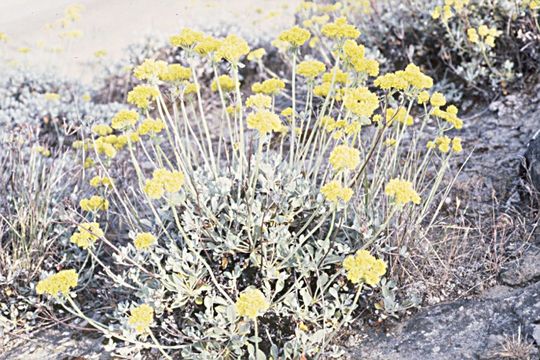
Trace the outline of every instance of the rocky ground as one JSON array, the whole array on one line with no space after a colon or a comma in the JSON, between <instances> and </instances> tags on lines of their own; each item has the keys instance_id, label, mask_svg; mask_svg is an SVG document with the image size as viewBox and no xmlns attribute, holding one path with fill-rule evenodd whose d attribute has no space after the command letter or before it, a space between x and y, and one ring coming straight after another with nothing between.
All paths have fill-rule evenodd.
<instances>
[{"instance_id":1,"label":"rocky ground","mask_svg":"<svg viewBox=\"0 0 540 360\"><path fill-rule=\"evenodd\" d=\"M519 176L519 167L526 151L530 165L536 172L540 163L540 142L534 141L527 152L527 144L540 127L540 95L525 100L519 96L510 96L493 103L474 118L470 118L462 134L465 142L476 147L459 178L458 189L467 190L468 196L462 194L480 213L497 211L511 231L519 226L526 228L528 236L517 239L509 235L503 249L509 258L491 283L496 284L477 296L461 300L447 302L425 308L408 319L380 329L365 326L349 338L347 345L351 359L369 359L402 360L431 359L435 360L456 359L540 359L540 233L538 208L533 196L523 185L527 186ZM531 205L537 209L530 210Z\"/></svg>"},{"instance_id":2,"label":"rocky ground","mask_svg":"<svg viewBox=\"0 0 540 360\"><path fill-rule=\"evenodd\" d=\"M540 233L538 213L530 209L533 194L523 188L524 182L519 176L519 167L529 142L540 122L540 96L532 97L509 96L470 116L462 133L464 143L475 148L459 177L456 193L475 208L475 214L497 212L497 221L503 221L505 227L510 228L509 235L503 239L502 255L507 257L496 278L483 282L479 288L460 299L426 307L402 322L389 321L379 328L369 327L361 328L348 338L345 348L351 359L441 359L539 359L540 331ZM17 335L3 344L4 352L0 359L106 359L110 357L103 347L104 340L60 325L31 334ZM84 327L84 324L72 323L76 327ZM522 231L511 231L519 226ZM517 238L517 234L529 236Z\"/></svg>"}]
</instances>

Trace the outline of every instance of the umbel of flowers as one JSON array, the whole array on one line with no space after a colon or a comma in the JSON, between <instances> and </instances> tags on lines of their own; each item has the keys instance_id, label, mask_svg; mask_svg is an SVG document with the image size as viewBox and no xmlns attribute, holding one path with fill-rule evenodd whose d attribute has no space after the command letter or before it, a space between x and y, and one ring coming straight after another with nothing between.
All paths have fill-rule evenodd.
<instances>
[{"instance_id":1,"label":"umbel of flowers","mask_svg":"<svg viewBox=\"0 0 540 360\"><path fill-rule=\"evenodd\" d=\"M71 236L71 243L88 254L93 268L107 276L115 293L124 295L108 324L89 319L89 323L112 338L159 349L165 357L183 356L187 358L252 357L295 358L333 352L332 335L351 321L360 296L369 287L376 301L383 276L393 276L387 261L394 255L384 248L398 239L403 243L430 230L424 225L442 199L444 175L454 154L462 151L460 139L453 132L463 126L456 107L447 103L443 94L432 90L433 80L413 64L391 73L380 74L377 60L365 56L365 49L357 40L361 33L344 18L312 20L321 29L316 34L298 25L280 34L274 43L290 66L288 77L262 77L249 88L242 85L243 61L254 61L264 68L263 51L250 49L245 40L233 34L220 39L188 28L171 37L170 44L182 51L178 64L149 58L133 69L137 83L128 94L126 107L106 122L95 125L73 145L81 154L88 179L88 195L80 200L81 220ZM80 269L53 275L39 283L36 291L52 295L75 315L89 318L69 294L89 269L82 264ZM320 59L304 55L309 40L316 36L316 45L332 51ZM205 65L214 72L208 87L198 77L198 68ZM105 262L111 252L115 271Z\"/></svg>"}]
</instances>

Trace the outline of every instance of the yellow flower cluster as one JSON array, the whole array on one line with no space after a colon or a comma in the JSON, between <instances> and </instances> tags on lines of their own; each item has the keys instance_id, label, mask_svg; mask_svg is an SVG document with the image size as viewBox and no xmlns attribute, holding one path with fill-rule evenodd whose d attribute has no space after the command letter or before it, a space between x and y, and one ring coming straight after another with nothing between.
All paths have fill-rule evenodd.
<instances>
[{"instance_id":1,"label":"yellow flower cluster","mask_svg":"<svg viewBox=\"0 0 540 360\"><path fill-rule=\"evenodd\" d=\"M2 32L0 32L0 42L7 42L9 38L6 33Z\"/></svg>"},{"instance_id":2,"label":"yellow flower cluster","mask_svg":"<svg viewBox=\"0 0 540 360\"><path fill-rule=\"evenodd\" d=\"M190 79L192 74L191 69L183 66L179 64L171 64L166 67L166 69L159 74L159 78L164 81L171 82L175 82L186 81Z\"/></svg>"},{"instance_id":3,"label":"yellow flower cluster","mask_svg":"<svg viewBox=\"0 0 540 360\"><path fill-rule=\"evenodd\" d=\"M104 211L108 210L109 206L109 201L106 199L100 196L94 195L89 198L85 198L81 200L80 200L79 204L82 210L85 211L91 211L89 212L98 211Z\"/></svg>"},{"instance_id":4,"label":"yellow flower cluster","mask_svg":"<svg viewBox=\"0 0 540 360\"><path fill-rule=\"evenodd\" d=\"M150 106L150 101L154 101L159 95L159 90L155 86L145 85L138 85L128 93L127 102L136 106L142 109L146 109Z\"/></svg>"},{"instance_id":5,"label":"yellow flower cluster","mask_svg":"<svg viewBox=\"0 0 540 360\"><path fill-rule=\"evenodd\" d=\"M326 67L322 62L315 60L307 60L300 62L297 66L297 74L306 78L311 79L316 77L325 71Z\"/></svg>"},{"instance_id":6,"label":"yellow flower cluster","mask_svg":"<svg viewBox=\"0 0 540 360\"><path fill-rule=\"evenodd\" d=\"M153 321L154 311L152 307L146 304L142 304L137 307L131 310L131 314L128 320L128 324L135 329L138 334L143 333L148 330Z\"/></svg>"},{"instance_id":7,"label":"yellow flower cluster","mask_svg":"<svg viewBox=\"0 0 540 360\"><path fill-rule=\"evenodd\" d=\"M169 40L171 45L178 47L187 48L204 39L204 34L200 32L187 28L183 28L178 35L171 36Z\"/></svg>"},{"instance_id":8,"label":"yellow flower cluster","mask_svg":"<svg viewBox=\"0 0 540 360\"><path fill-rule=\"evenodd\" d=\"M163 73L167 72L167 62L159 60L146 59L142 64L138 66L134 69L133 73L136 78L140 80L155 80L159 78Z\"/></svg>"},{"instance_id":9,"label":"yellow flower cluster","mask_svg":"<svg viewBox=\"0 0 540 360\"><path fill-rule=\"evenodd\" d=\"M249 107L257 109L261 109L270 108L272 104L272 99L270 96L262 94L257 94L249 97L246 101L246 106Z\"/></svg>"},{"instance_id":10,"label":"yellow flower cluster","mask_svg":"<svg viewBox=\"0 0 540 360\"><path fill-rule=\"evenodd\" d=\"M259 316L264 314L269 308L269 304L266 298L263 293L259 290L254 288L248 288L242 292L237 300L235 305L238 316L244 316L254 320Z\"/></svg>"},{"instance_id":11,"label":"yellow flower cluster","mask_svg":"<svg viewBox=\"0 0 540 360\"><path fill-rule=\"evenodd\" d=\"M429 141L427 145L428 148L431 149L438 147L439 151L443 153L447 153L451 150L457 154L463 150L461 142L461 138L455 136L452 140L447 136L439 136L433 141Z\"/></svg>"},{"instance_id":12,"label":"yellow flower cluster","mask_svg":"<svg viewBox=\"0 0 540 360\"><path fill-rule=\"evenodd\" d=\"M282 41L287 43L294 48L302 46L311 36L310 32L308 30L295 26L292 28L284 31L278 36L278 41Z\"/></svg>"},{"instance_id":13,"label":"yellow flower cluster","mask_svg":"<svg viewBox=\"0 0 540 360\"><path fill-rule=\"evenodd\" d=\"M139 233L135 236L134 243L135 247L139 250L142 250L147 248L154 244L157 240L155 236L153 234L146 232L142 232L144 233Z\"/></svg>"},{"instance_id":14,"label":"yellow flower cluster","mask_svg":"<svg viewBox=\"0 0 540 360\"><path fill-rule=\"evenodd\" d=\"M40 154L45 157L49 157L51 154L50 150L49 150L42 146L38 145L33 148L33 151Z\"/></svg>"},{"instance_id":15,"label":"yellow flower cluster","mask_svg":"<svg viewBox=\"0 0 540 360\"><path fill-rule=\"evenodd\" d=\"M339 84L346 85L348 81L348 73L345 72L338 68L336 69L332 69L329 71L323 74L322 79L323 83L331 83L333 78L335 84Z\"/></svg>"},{"instance_id":16,"label":"yellow flower cluster","mask_svg":"<svg viewBox=\"0 0 540 360\"><path fill-rule=\"evenodd\" d=\"M99 136L105 136L110 134L114 131L113 130L109 125L105 124L97 124L92 126L91 131L95 134Z\"/></svg>"},{"instance_id":17,"label":"yellow flower cluster","mask_svg":"<svg viewBox=\"0 0 540 360\"><path fill-rule=\"evenodd\" d=\"M353 194L353 190L347 187L343 187L341 183L337 180L333 180L326 184L321 188L321 192L326 199L331 202L336 202L340 199L344 201L344 202L348 202L351 198Z\"/></svg>"},{"instance_id":18,"label":"yellow flower cluster","mask_svg":"<svg viewBox=\"0 0 540 360\"><path fill-rule=\"evenodd\" d=\"M262 109L255 113L251 113L248 115L246 120L248 128L257 130L261 135L267 134L272 131L279 132L282 128L282 124L280 119L278 115L266 109Z\"/></svg>"},{"instance_id":19,"label":"yellow flower cluster","mask_svg":"<svg viewBox=\"0 0 540 360\"><path fill-rule=\"evenodd\" d=\"M362 282L371 286L375 286L379 283L381 278L386 272L386 264L382 259L378 259L373 256L366 250L358 250L355 255L350 255L345 258L343 262L343 266L347 273L347 278L354 284Z\"/></svg>"},{"instance_id":20,"label":"yellow flower cluster","mask_svg":"<svg viewBox=\"0 0 540 360\"><path fill-rule=\"evenodd\" d=\"M370 117L373 113L379 106L379 100L377 94L372 92L366 87L358 87L360 88L346 89L344 97L344 105L346 109L350 111L357 116L361 116Z\"/></svg>"},{"instance_id":21,"label":"yellow flower cluster","mask_svg":"<svg viewBox=\"0 0 540 360\"><path fill-rule=\"evenodd\" d=\"M113 186L113 183L111 178L107 177L95 176L90 180L89 185L96 188L100 186L104 186L110 188L114 187Z\"/></svg>"},{"instance_id":22,"label":"yellow flower cluster","mask_svg":"<svg viewBox=\"0 0 540 360\"><path fill-rule=\"evenodd\" d=\"M55 274L51 275L43 280L39 281L36 287L36 292L39 294L49 294L56 297L60 293L65 296L69 294L70 289L77 286L78 280L78 273L73 269L68 270L62 270Z\"/></svg>"},{"instance_id":23,"label":"yellow flower cluster","mask_svg":"<svg viewBox=\"0 0 540 360\"><path fill-rule=\"evenodd\" d=\"M119 130L129 127L134 126L139 118L139 114L135 111L131 110L120 110L112 119L111 124L112 128Z\"/></svg>"},{"instance_id":24,"label":"yellow flower cluster","mask_svg":"<svg viewBox=\"0 0 540 360\"><path fill-rule=\"evenodd\" d=\"M413 64L409 64L404 71L402 70L380 76L375 79L374 84L382 89L388 89L405 90L410 86L416 89L430 89L433 85L433 79L430 77L422 73L418 66Z\"/></svg>"},{"instance_id":25,"label":"yellow flower cluster","mask_svg":"<svg viewBox=\"0 0 540 360\"><path fill-rule=\"evenodd\" d=\"M390 124L394 122L394 120L403 124L409 126L413 125L414 121L412 116L408 114L407 110L403 107L400 107L397 111L393 108L388 108L386 111L386 120L387 124Z\"/></svg>"},{"instance_id":26,"label":"yellow flower cluster","mask_svg":"<svg viewBox=\"0 0 540 360\"><path fill-rule=\"evenodd\" d=\"M152 179L147 180L144 187L144 192L152 199L159 199L165 195L165 193L174 193L179 192L184 183L185 179L183 172L177 171L171 171L162 168L154 170Z\"/></svg>"},{"instance_id":27,"label":"yellow flower cluster","mask_svg":"<svg viewBox=\"0 0 540 360\"><path fill-rule=\"evenodd\" d=\"M331 86L331 82L323 82L323 83L314 87L313 92L315 96L322 97L326 97L330 95ZM334 87L332 95L335 99L337 101L342 101L344 94L344 90L343 88L339 88L337 84L335 84Z\"/></svg>"},{"instance_id":28,"label":"yellow flower cluster","mask_svg":"<svg viewBox=\"0 0 540 360\"><path fill-rule=\"evenodd\" d=\"M211 84L211 90L214 92L218 91L218 83L221 90L221 91L226 92L230 92L235 90L236 88L236 84L235 82L230 76L226 75L220 75L217 80L218 81L214 80Z\"/></svg>"},{"instance_id":29,"label":"yellow flower cluster","mask_svg":"<svg viewBox=\"0 0 540 360\"><path fill-rule=\"evenodd\" d=\"M192 94L197 93L199 89L199 87L197 84L191 83L187 83L184 88L183 90L183 94L184 96Z\"/></svg>"},{"instance_id":30,"label":"yellow flower cluster","mask_svg":"<svg viewBox=\"0 0 540 360\"><path fill-rule=\"evenodd\" d=\"M522 0L522 5L525 6L529 7L530 10L536 10L540 9L540 1L538 0ZM0 35L0 41L1 39L1 33Z\"/></svg>"},{"instance_id":31,"label":"yellow flower cluster","mask_svg":"<svg viewBox=\"0 0 540 360\"><path fill-rule=\"evenodd\" d=\"M353 67L354 70L359 73L366 73L371 76L377 76L379 73L379 63L373 59L369 59L365 58L365 47L356 43L356 41L352 40L346 40L343 46L344 60Z\"/></svg>"},{"instance_id":32,"label":"yellow flower cluster","mask_svg":"<svg viewBox=\"0 0 540 360\"><path fill-rule=\"evenodd\" d=\"M443 22L448 22L448 20L454 16L453 8L456 13L460 12L469 4L470 0L445 0L444 5L435 7L432 13L432 18L437 19L441 18Z\"/></svg>"},{"instance_id":33,"label":"yellow flower cluster","mask_svg":"<svg viewBox=\"0 0 540 360\"><path fill-rule=\"evenodd\" d=\"M442 119L446 121L452 125L457 129L461 129L463 125L463 121L457 116L458 110L456 106L452 105L451 105L446 108L446 111L444 111L439 108L434 108L432 112L433 115Z\"/></svg>"},{"instance_id":34,"label":"yellow flower cluster","mask_svg":"<svg viewBox=\"0 0 540 360\"><path fill-rule=\"evenodd\" d=\"M250 48L245 40L235 35L229 35L223 40L222 40L218 48L215 53L215 60L219 60L224 59L234 65L237 64L240 58L246 55L250 52Z\"/></svg>"},{"instance_id":35,"label":"yellow flower cluster","mask_svg":"<svg viewBox=\"0 0 540 360\"><path fill-rule=\"evenodd\" d=\"M204 36L197 44L194 48L194 49L198 54L202 56L206 56L213 53L218 49L221 44L221 40L219 40L211 36Z\"/></svg>"},{"instance_id":36,"label":"yellow flower cluster","mask_svg":"<svg viewBox=\"0 0 540 360\"><path fill-rule=\"evenodd\" d=\"M266 50L263 48L259 48L255 50L253 50L248 54L247 59L250 61L257 61L262 59L265 54L266 56Z\"/></svg>"},{"instance_id":37,"label":"yellow flower cluster","mask_svg":"<svg viewBox=\"0 0 540 360\"><path fill-rule=\"evenodd\" d=\"M346 145L337 145L333 150L330 155L329 160L330 163L335 170L338 171L345 169L354 170L358 165L360 161L360 152L356 149Z\"/></svg>"},{"instance_id":38,"label":"yellow flower cluster","mask_svg":"<svg viewBox=\"0 0 540 360\"><path fill-rule=\"evenodd\" d=\"M99 223L95 222L89 223L81 223L78 227L78 232L76 232L70 237L70 241L75 244L84 249L86 249L94 244L95 241L104 236L104 232L100 227Z\"/></svg>"},{"instance_id":39,"label":"yellow flower cluster","mask_svg":"<svg viewBox=\"0 0 540 360\"><path fill-rule=\"evenodd\" d=\"M261 83L257 82L252 85L252 91L255 93L260 93L268 95L277 95L285 88L285 84L283 80L275 78L266 80Z\"/></svg>"},{"instance_id":40,"label":"yellow flower cluster","mask_svg":"<svg viewBox=\"0 0 540 360\"><path fill-rule=\"evenodd\" d=\"M347 19L345 17L341 17L337 19L336 18L335 22L327 24L322 27L322 34L327 37L333 39L341 40L346 39L356 39L360 35L360 31L353 25L347 23Z\"/></svg>"},{"instance_id":41,"label":"yellow flower cluster","mask_svg":"<svg viewBox=\"0 0 540 360\"><path fill-rule=\"evenodd\" d=\"M485 44L490 47L495 47L495 39L502 33L495 28L490 28L485 25L479 25L478 29L472 28L467 29L467 35L470 42L474 44L477 44L481 42Z\"/></svg>"},{"instance_id":42,"label":"yellow flower cluster","mask_svg":"<svg viewBox=\"0 0 540 360\"><path fill-rule=\"evenodd\" d=\"M397 204L407 204L408 202L412 202L415 204L420 204L421 198L418 193L414 190L413 185L410 181L403 180L399 179L391 179L387 184L385 188L385 194L393 198Z\"/></svg>"},{"instance_id":43,"label":"yellow flower cluster","mask_svg":"<svg viewBox=\"0 0 540 360\"><path fill-rule=\"evenodd\" d=\"M143 120L139 126L137 130L137 132L140 136L145 135L149 134L154 135L160 133L165 127L165 123L160 119L156 119L148 118L144 120Z\"/></svg>"}]
</instances>

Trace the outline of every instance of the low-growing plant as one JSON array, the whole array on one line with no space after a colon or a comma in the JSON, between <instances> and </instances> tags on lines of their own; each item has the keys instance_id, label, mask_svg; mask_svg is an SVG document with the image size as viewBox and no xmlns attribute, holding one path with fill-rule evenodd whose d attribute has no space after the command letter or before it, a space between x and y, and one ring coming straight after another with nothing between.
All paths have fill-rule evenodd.
<instances>
[{"instance_id":1,"label":"low-growing plant","mask_svg":"<svg viewBox=\"0 0 540 360\"><path fill-rule=\"evenodd\" d=\"M427 73L442 80L439 85L449 91L455 87L486 97L499 93L506 94L511 87L522 87L527 83L536 83L540 54L538 50L540 42L540 30L539 23L540 3L535 0L514 1L510 0L481 1L473 0L445 0L429 2L413 0L405 1L361 1L350 0L337 2L303 1L298 10L298 15L302 22L317 34L323 24L343 15L362 30L366 47L377 54L384 62L384 67L390 69L413 62L426 68ZM458 100L462 97L461 91L452 91L451 96ZM324 37L315 37L324 42ZM442 83L445 78L451 83Z\"/></svg>"},{"instance_id":2,"label":"low-growing plant","mask_svg":"<svg viewBox=\"0 0 540 360\"><path fill-rule=\"evenodd\" d=\"M360 32L342 17L320 27L328 48L321 61L301 55L313 33L297 26L281 33L276 41L291 72L288 79L270 78L252 85L251 92L241 85L240 70L244 56L264 66L262 50L251 51L247 43L235 34L219 39L186 28L169 39L172 46L182 49L180 64L148 59L133 70L139 82L127 95L128 106L113 116L110 123L92 125L73 146L82 154L87 179L93 194L80 200L81 215L74 217L78 225L69 240L89 255L95 274L87 267L66 269L43 278L36 286L37 293L50 295L64 310L82 318L110 339L107 349L114 349L116 339L132 344L134 351L155 347L167 358L301 358L340 355L334 344L335 334L352 321L357 307L385 309L392 315L402 311L392 290L397 284L387 281L399 268L399 260L411 245L422 241L429 248L428 234L435 222L449 188L445 178L453 153L462 151L460 138L449 134L462 126L456 106L447 104L444 94L430 91L434 81L413 64L400 71L379 75L379 62L364 55L364 47L355 41ZM100 285L118 304L106 320L93 318L76 294L81 281L91 289L94 277L99 277ZM200 82L197 71L202 62L211 65L215 77L209 89Z\"/></svg>"}]
</instances>

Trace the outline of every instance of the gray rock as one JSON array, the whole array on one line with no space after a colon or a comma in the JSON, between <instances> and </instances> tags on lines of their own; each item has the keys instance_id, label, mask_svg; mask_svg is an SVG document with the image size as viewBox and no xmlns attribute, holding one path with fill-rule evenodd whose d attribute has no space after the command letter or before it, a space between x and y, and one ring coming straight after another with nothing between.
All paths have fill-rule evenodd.
<instances>
[{"instance_id":1,"label":"gray rock","mask_svg":"<svg viewBox=\"0 0 540 360\"><path fill-rule=\"evenodd\" d=\"M523 257L507 265L505 270L501 272L500 276L502 283L511 286L523 286L530 282L536 281L540 279L540 249L532 249L525 253Z\"/></svg>"},{"instance_id":2,"label":"gray rock","mask_svg":"<svg viewBox=\"0 0 540 360\"><path fill-rule=\"evenodd\" d=\"M535 135L529 144L527 150L525 154L525 163L528 174L532 183L539 192L540 190L540 129Z\"/></svg>"},{"instance_id":3,"label":"gray rock","mask_svg":"<svg viewBox=\"0 0 540 360\"><path fill-rule=\"evenodd\" d=\"M408 320L401 323L389 333L377 333L371 330L366 339L351 351L351 359L376 360L402 360L431 359L435 360L466 359L497 359L503 342L520 331L523 341L531 342L540 320L540 281L524 288L512 289L501 287L495 288L481 298L468 300L462 300L425 309ZM530 348L536 353L531 353L531 358L538 358L538 349Z\"/></svg>"}]
</instances>

